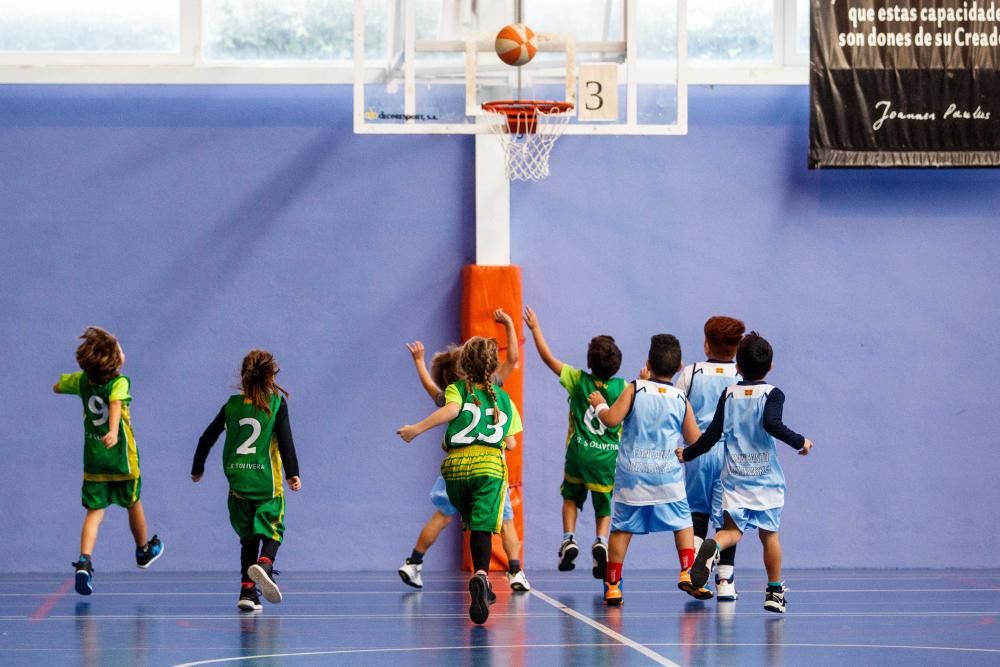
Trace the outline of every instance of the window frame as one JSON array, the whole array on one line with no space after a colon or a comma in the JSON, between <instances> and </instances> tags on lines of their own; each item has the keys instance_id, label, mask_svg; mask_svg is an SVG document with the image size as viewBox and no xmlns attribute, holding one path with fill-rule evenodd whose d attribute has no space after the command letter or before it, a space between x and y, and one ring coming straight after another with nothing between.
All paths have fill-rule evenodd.
<instances>
[{"instance_id":1,"label":"window frame","mask_svg":"<svg viewBox=\"0 0 1000 667\"><path fill-rule=\"evenodd\" d=\"M355 81L353 61L349 59L332 61L256 60L209 60L204 57L201 46L204 26L203 15L203 0L177 0L180 5L180 45L177 53L138 53L0 52L0 84L275 84L298 85L325 84L351 84ZM774 43L771 63L688 61L688 84L693 85L808 85L808 56L803 57L796 52L797 16L796 0L773 0ZM371 75L373 79L383 64L373 60Z\"/></svg>"}]
</instances>

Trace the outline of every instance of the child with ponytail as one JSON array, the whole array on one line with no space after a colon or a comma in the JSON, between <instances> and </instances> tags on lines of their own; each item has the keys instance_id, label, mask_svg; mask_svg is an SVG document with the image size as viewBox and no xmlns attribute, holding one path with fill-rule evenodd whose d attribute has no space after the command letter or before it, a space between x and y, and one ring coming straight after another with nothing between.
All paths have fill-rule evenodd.
<instances>
[{"instance_id":1,"label":"child with ponytail","mask_svg":"<svg viewBox=\"0 0 1000 667\"><path fill-rule=\"evenodd\" d=\"M495 340L474 336L464 344L459 362L465 378L449 385L445 391L445 405L417 424L403 426L396 432L408 443L423 432L443 424L448 424L442 445L448 454L440 466L449 499L461 514L464 526L470 531L470 549L475 573L468 583L471 599L469 613L473 623L482 624L488 619L490 606L495 599L487 574L490 562L492 535L500 532L504 501L507 490L507 470L503 455L504 448L514 446L514 436L523 430L517 409L506 392L491 381L498 364L498 348Z\"/></svg>"},{"instance_id":2,"label":"child with ponytail","mask_svg":"<svg viewBox=\"0 0 1000 667\"><path fill-rule=\"evenodd\" d=\"M289 423L286 390L274 380L280 369L272 353L254 348L243 359L241 374L241 393L230 397L200 438L190 474L194 483L201 480L209 451L224 430L226 435L222 456L224 472L229 482L228 504L231 524L241 541L241 590L237 605L242 611L258 611L262 609L259 598L261 591L268 602L277 603L283 598L274 578L273 564L283 537L285 504L282 477L282 466L290 489L297 492L301 487L296 454Z\"/></svg>"}]
</instances>

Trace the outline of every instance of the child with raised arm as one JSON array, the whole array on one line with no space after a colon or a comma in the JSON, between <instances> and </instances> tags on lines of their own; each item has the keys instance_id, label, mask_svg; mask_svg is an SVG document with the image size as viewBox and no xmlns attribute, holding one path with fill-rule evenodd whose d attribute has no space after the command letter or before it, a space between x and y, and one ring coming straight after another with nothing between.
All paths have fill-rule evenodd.
<instances>
[{"instance_id":1,"label":"child with raised arm","mask_svg":"<svg viewBox=\"0 0 1000 667\"><path fill-rule=\"evenodd\" d=\"M683 393L671 384L671 379L681 366L681 349L679 341L671 334L656 334L651 339L645 374L628 385L610 409L600 392L594 391L589 398L598 418L608 427L623 425L614 484L614 513L612 518L608 568L604 586L606 605L617 606L623 603L622 568L632 535L672 531L680 563L679 588L697 599L709 599L713 594L701 585L693 586L689 572L694 557L692 521L685 493L683 468L673 454L679 439L694 443L700 434L691 407Z\"/></svg>"},{"instance_id":2,"label":"child with raised arm","mask_svg":"<svg viewBox=\"0 0 1000 667\"><path fill-rule=\"evenodd\" d=\"M813 443L785 426L782 420L784 393L763 380L772 368L773 351L769 343L754 331L742 338L736 354L737 368L743 379L730 387L720 396L712 422L697 441L687 448L677 448L676 455L681 461L690 461L707 452L722 438L724 445L725 464L722 474L724 525L712 539L706 539L699 549L691 574L692 584L700 587L706 582L722 550L734 546L748 529L757 528L763 547L763 557L769 580L764 603L765 610L784 614L786 603L781 573L781 550L778 532L785 491L785 479L776 451L776 439L798 450L800 455L808 455Z\"/></svg>"},{"instance_id":3,"label":"child with raised arm","mask_svg":"<svg viewBox=\"0 0 1000 667\"><path fill-rule=\"evenodd\" d=\"M496 341L474 336L463 345L460 364L466 379L449 385L445 391L445 405L417 424L402 426L397 432L407 443L423 432L440 425L448 423L443 443L447 455L441 465L441 473L446 482L448 498L461 514L465 528L471 531L470 550L475 573L468 583L471 600L469 613L473 623L482 624L488 619L490 606L495 600L487 575L491 557L491 535L500 532L503 505L507 490L507 469L502 450L514 444L514 436L523 430L518 410L505 391L491 382L498 365Z\"/></svg>"},{"instance_id":4,"label":"child with raised arm","mask_svg":"<svg viewBox=\"0 0 1000 667\"><path fill-rule=\"evenodd\" d=\"M536 347L544 363L559 377L559 381L569 394L569 430L566 442L563 481L561 485L563 537L558 554L560 571L573 570L579 550L575 537L577 519L589 492L595 516L595 540L592 546L592 573L595 578L604 580L608 559L608 537L611 520L611 501L621 430L618 426L609 428L596 418L588 397L593 391L599 392L606 403L614 403L625 388L625 380L614 376L620 368L622 355L612 336L600 335L592 338L588 346L587 361L589 373L561 361L554 356L546 341L536 314L530 307L526 307L524 317L526 324L532 332Z\"/></svg>"},{"instance_id":5,"label":"child with raised arm","mask_svg":"<svg viewBox=\"0 0 1000 667\"><path fill-rule=\"evenodd\" d=\"M242 611L261 611L260 591L271 604L281 602L282 594L274 579L278 572L272 569L278 549L283 539L285 506L282 469L292 492L301 490L297 458L288 418L287 391L275 381L279 368L272 354L266 350L253 349L244 357L241 369L241 393L231 396L199 439L191 470L192 481L200 482L209 452L220 435L226 433L222 456L223 470L229 482L228 506L231 525L241 541L241 587L237 607Z\"/></svg>"},{"instance_id":6,"label":"child with raised arm","mask_svg":"<svg viewBox=\"0 0 1000 667\"><path fill-rule=\"evenodd\" d=\"M404 583L418 589L422 588L422 572L423 557L442 532L451 522L457 511L448 499L444 477L439 476L432 487L430 496L435 512L422 529L410 556L406 558L398 573ZM464 378L459 366L462 346L453 346L433 356L431 373L427 370L424 360L424 346L419 340L407 345L412 357L422 386L438 407L445 405L443 387ZM514 592L530 592L530 586L520 562L520 544L514 523L514 514L509 493L505 497L501 538L508 561L507 581ZM507 338L507 356L496 372L493 382L500 387L519 362L518 339L512 318L500 308L494 311L494 319L505 326Z\"/></svg>"},{"instance_id":7,"label":"child with raised arm","mask_svg":"<svg viewBox=\"0 0 1000 667\"><path fill-rule=\"evenodd\" d=\"M162 555L163 545L156 535L147 541L146 519L140 498L141 480L138 451L130 419L131 380L120 372L125 362L125 355L117 339L103 328L91 326L80 337L82 341L76 351L76 359L82 371L63 375L53 388L55 393L78 395L84 404L84 463L82 503L87 512L82 528L79 560L72 564L75 570L75 590L82 595L90 595L93 591L92 581L93 575L92 555L105 510L111 503L128 509L129 525L136 544L135 558L138 567L146 569Z\"/></svg>"},{"instance_id":8,"label":"child with raised arm","mask_svg":"<svg viewBox=\"0 0 1000 667\"><path fill-rule=\"evenodd\" d=\"M708 361L691 364L683 369L676 384L677 388L684 392L690 403L700 430L706 429L712 421L719 398L725 390L739 379L734 361L736 350L745 330L744 322L730 317L715 316L708 319L704 326L704 350ZM710 519L717 531L723 527L721 474L724 461L723 448L717 448L685 465L685 480L687 500L691 511L694 531L694 547L696 552L707 535ZM738 597L734 584L735 544L721 553L716 579L716 596L719 601L735 601Z\"/></svg>"}]
</instances>

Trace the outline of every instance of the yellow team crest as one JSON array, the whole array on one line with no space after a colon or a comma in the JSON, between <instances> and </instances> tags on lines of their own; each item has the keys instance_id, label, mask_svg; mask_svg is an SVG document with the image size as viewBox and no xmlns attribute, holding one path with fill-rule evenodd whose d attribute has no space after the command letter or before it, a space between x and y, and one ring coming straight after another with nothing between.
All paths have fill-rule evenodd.
<instances>
[{"instance_id":1,"label":"yellow team crest","mask_svg":"<svg viewBox=\"0 0 1000 667\"><path fill-rule=\"evenodd\" d=\"M745 389L744 391L744 395L745 397L749 397L753 396L753 389Z\"/></svg>"}]
</instances>

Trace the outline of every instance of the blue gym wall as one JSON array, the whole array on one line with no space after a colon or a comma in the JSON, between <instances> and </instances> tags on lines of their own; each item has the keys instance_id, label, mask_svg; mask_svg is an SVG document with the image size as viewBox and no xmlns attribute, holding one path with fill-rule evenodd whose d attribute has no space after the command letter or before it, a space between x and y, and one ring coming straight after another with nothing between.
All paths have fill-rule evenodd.
<instances>
[{"instance_id":1,"label":"blue gym wall","mask_svg":"<svg viewBox=\"0 0 1000 667\"><path fill-rule=\"evenodd\" d=\"M283 566L298 570L395 569L432 511L426 497L441 454L432 435L403 446L393 429L430 411L403 343L420 337L431 351L457 338L460 266L474 260L474 157L471 137L357 137L351 131L349 87L38 87L0 87L0 232L4 360L0 389L9 411L0 525L10 570L66 570L77 550L82 433L79 401L50 393L59 373L74 370L75 337L87 324L99 323L122 337L134 386L133 414L144 470L143 500L151 526L168 543L162 569L236 569L237 545L228 523L217 450L201 485L187 476L195 442L236 382L240 358L252 345L271 348L281 362L302 469L304 491L289 495ZM590 335L611 332L625 351L623 373L631 378L645 358L649 335L665 330L681 337L687 362L701 357L701 324L712 313L739 315L771 340L777 352L772 380L787 393L786 420L817 443L808 459L781 452L790 487L782 525L786 566L911 567L997 565L995 434L1000 424L991 394L1000 370L996 297L1000 171L806 171L807 92L804 87L692 88L687 138L564 138L557 144L548 181L512 187L512 258L523 267L525 300L537 309L556 355L581 366ZM566 413L563 389L539 361L530 339L525 346L525 459L526 551L528 567L552 567L561 531L558 494ZM110 510L94 557L104 570L131 568L131 547L124 511ZM674 567L672 539L662 536L635 540L628 567ZM454 529L430 553L428 569L457 564ZM759 548L749 540L738 562L759 568ZM587 506L578 532L588 544L593 523Z\"/></svg>"}]
</instances>

